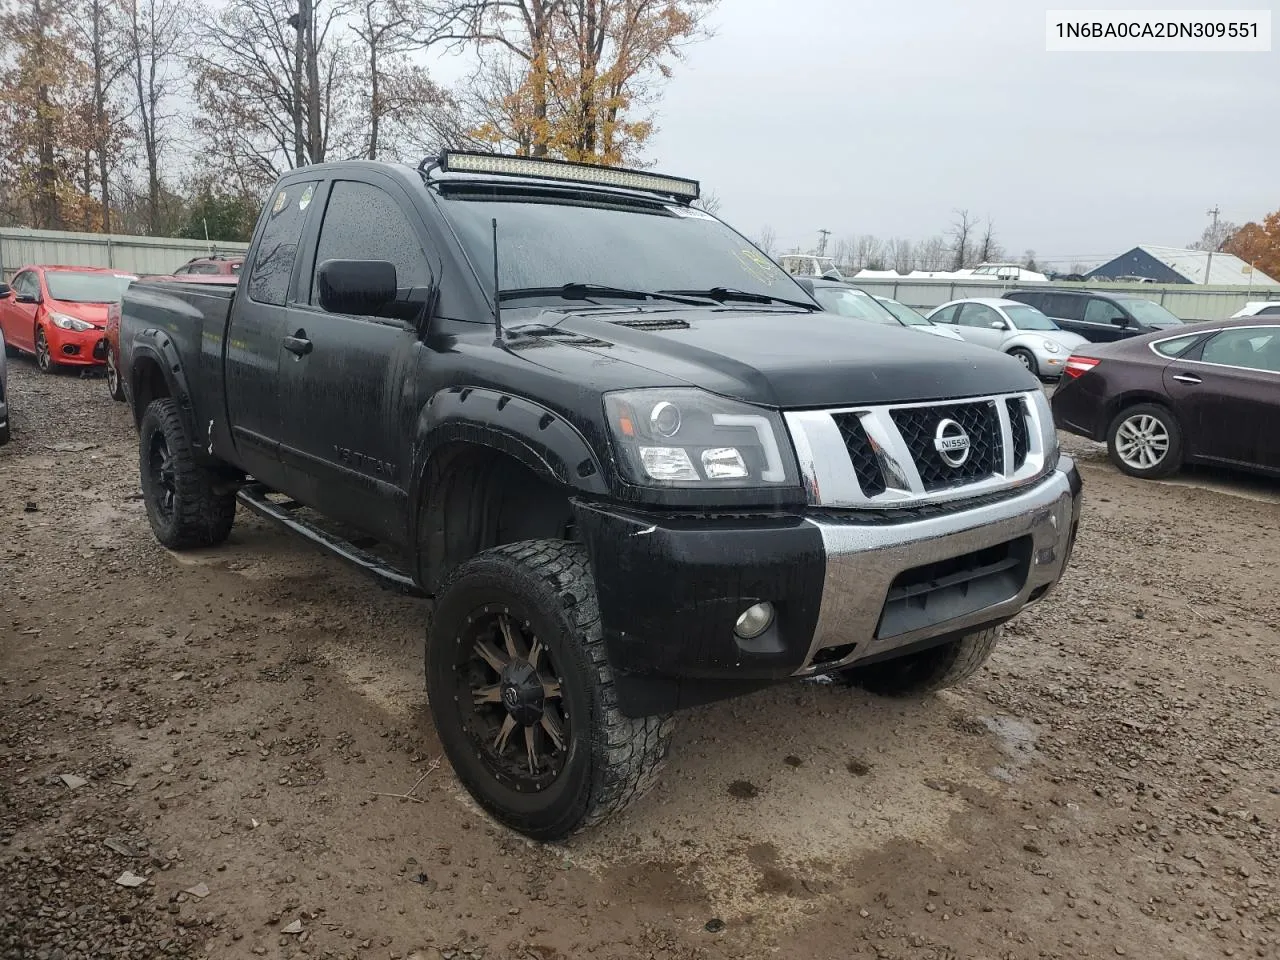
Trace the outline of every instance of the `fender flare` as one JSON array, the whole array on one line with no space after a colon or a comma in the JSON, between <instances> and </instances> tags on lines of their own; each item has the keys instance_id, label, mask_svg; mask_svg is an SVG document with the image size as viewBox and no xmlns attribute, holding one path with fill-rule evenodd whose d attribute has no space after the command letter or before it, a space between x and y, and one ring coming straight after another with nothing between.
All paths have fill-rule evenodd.
<instances>
[{"instance_id":1,"label":"fender flare","mask_svg":"<svg viewBox=\"0 0 1280 960\"><path fill-rule=\"evenodd\" d=\"M443 445L460 442L489 448L511 456L544 480L574 492L595 496L609 495L610 488L601 460L581 432L569 421L535 401L487 387L449 387L434 394L420 412L415 430L412 479L409 494L412 543L417 543L419 515L432 457Z\"/></svg>"},{"instance_id":2,"label":"fender flare","mask_svg":"<svg viewBox=\"0 0 1280 960\"><path fill-rule=\"evenodd\" d=\"M196 442L196 435L193 429L191 395L187 378L180 357L171 337L163 331L153 328L149 328L140 332L130 345L128 375L127 379L131 401L138 396L139 360L144 358L156 364L164 378L170 396L177 401L184 426L194 446ZM132 402L135 424L140 425L144 410L138 408L137 402Z\"/></svg>"}]
</instances>

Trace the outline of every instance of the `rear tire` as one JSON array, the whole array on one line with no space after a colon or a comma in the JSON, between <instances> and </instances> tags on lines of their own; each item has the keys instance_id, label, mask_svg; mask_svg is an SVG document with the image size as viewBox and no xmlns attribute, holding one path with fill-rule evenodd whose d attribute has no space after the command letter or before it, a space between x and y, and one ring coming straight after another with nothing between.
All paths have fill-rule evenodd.
<instances>
[{"instance_id":1,"label":"rear tire","mask_svg":"<svg viewBox=\"0 0 1280 960\"><path fill-rule=\"evenodd\" d=\"M1002 627L997 626L965 635L949 642L912 654L860 667L854 667L840 673L840 679L879 695L898 697L920 696L953 686L973 676L988 660L1002 636Z\"/></svg>"},{"instance_id":2,"label":"rear tire","mask_svg":"<svg viewBox=\"0 0 1280 960\"><path fill-rule=\"evenodd\" d=\"M1183 443L1180 426L1170 410L1157 404L1143 403L1124 409L1113 418L1107 433L1108 454L1118 469L1131 476L1144 479L1157 479L1171 475L1181 468Z\"/></svg>"},{"instance_id":3,"label":"rear tire","mask_svg":"<svg viewBox=\"0 0 1280 960\"><path fill-rule=\"evenodd\" d=\"M7 444L11 438L11 424L7 419L4 424L0 425L0 446Z\"/></svg>"},{"instance_id":4,"label":"rear tire","mask_svg":"<svg viewBox=\"0 0 1280 960\"><path fill-rule=\"evenodd\" d=\"M18 348L6 342L4 346L4 352L6 357L14 358L19 356L21 352Z\"/></svg>"},{"instance_id":5,"label":"rear tire","mask_svg":"<svg viewBox=\"0 0 1280 960\"><path fill-rule=\"evenodd\" d=\"M1033 354L1029 351L1023 348L1015 348L1008 351L1009 355L1016 359L1034 376L1040 377L1038 362Z\"/></svg>"},{"instance_id":6,"label":"rear tire","mask_svg":"<svg viewBox=\"0 0 1280 960\"><path fill-rule=\"evenodd\" d=\"M122 401L126 400L113 349L108 345L106 360L106 367L107 387L111 398L115 401Z\"/></svg>"},{"instance_id":7,"label":"rear tire","mask_svg":"<svg viewBox=\"0 0 1280 960\"><path fill-rule=\"evenodd\" d=\"M171 549L215 546L225 541L233 525L236 507L235 494L219 492L216 488L217 479L213 472L197 464L176 403L172 398L153 400L145 410L140 426L140 468L143 497L152 530L160 543Z\"/></svg>"},{"instance_id":8,"label":"rear tire","mask_svg":"<svg viewBox=\"0 0 1280 960\"><path fill-rule=\"evenodd\" d=\"M442 586L425 647L430 707L441 743L457 775L476 801L498 821L538 841L555 841L618 812L652 786L664 762L673 725L667 716L628 718L619 711L612 669L607 662L595 590L584 547L560 540L532 540L489 549L458 565Z\"/></svg>"}]
</instances>

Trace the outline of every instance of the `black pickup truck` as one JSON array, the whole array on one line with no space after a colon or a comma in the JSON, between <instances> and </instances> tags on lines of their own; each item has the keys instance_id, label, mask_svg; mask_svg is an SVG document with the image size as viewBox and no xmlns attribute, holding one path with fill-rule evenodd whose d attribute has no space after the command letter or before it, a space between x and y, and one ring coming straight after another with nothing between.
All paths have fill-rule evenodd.
<instances>
[{"instance_id":1,"label":"black pickup truck","mask_svg":"<svg viewBox=\"0 0 1280 960\"><path fill-rule=\"evenodd\" d=\"M236 288L137 281L122 300L119 367L140 435L141 482L153 531L168 548L208 547L228 537L239 499L395 586L431 598L425 655L429 704L444 748L460 780L494 817L536 839L557 839L622 807L651 784L667 750L673 711L787 680L825 675L887 695L916 695L964 680L989 657L1003 623L1046 593L1062 575L1075 541L1081 484L1073 462L1060 455L1050 411L1036 380L998 353L826 314L783 270L727 225L694 207L694 180L546 160L451 152L413 167L358 161L308 167L288 173L269 196Z\"/></svg>"}]
</instances>

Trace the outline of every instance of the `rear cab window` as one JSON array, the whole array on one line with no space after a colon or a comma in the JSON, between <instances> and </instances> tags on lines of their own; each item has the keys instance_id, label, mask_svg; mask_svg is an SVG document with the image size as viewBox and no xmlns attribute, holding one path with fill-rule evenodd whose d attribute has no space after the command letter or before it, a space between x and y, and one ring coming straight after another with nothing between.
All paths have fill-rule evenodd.
<instances>
[{"instance_id":1,"label":"rear cab window","mask_svg":"<svg viewBox=\"0 0 1280 960\"><path fill-rule=\"evenodd\" d=\"M266 221L261 230L253 263L250 269L247 291L250 299L260 303L281 306L285 304L297 255L300 238L317 182L293 181L277 189L264 212Z\"/></svg>"}]
</instances>

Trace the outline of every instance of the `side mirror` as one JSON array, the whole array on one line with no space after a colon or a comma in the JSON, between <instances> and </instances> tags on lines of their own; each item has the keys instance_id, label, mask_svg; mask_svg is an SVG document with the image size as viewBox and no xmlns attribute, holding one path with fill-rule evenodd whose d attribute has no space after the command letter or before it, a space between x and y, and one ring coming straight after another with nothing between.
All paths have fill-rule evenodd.
<instances>
[{"instance_id":1,"label":"side mirror","mask_svg":"<svg viewBox=\"0 0 1280 960\"><path fill-rule=\"evenodd\" d=\"M999 330L1003 331L1009 328L1004 320L993 320L989 325L991 329Z\"/></svg>"},{"instance_id":2,"label":"side mirror","mask_svg":"<svg viewBox=\"0 0 1280 960\"><path fill-rule=\"evenodd\" d=\"M0 298L4 298L9 296L11 292L11 288L9 284L0 282Z\"/></svg>"},{"instance_id":3,"label":"side mirror","mask_svg":"<svg viewBox=\"0 0 1280 960\"><path fill-rule=\"evenodd\" d=\"M15 302L25 304L36 304L40 302L38 295L22 294L15 294Z\"/></svg>"},{"instance_id":4,"label":"side mirror","mask_svg":"<svg viewBox=\"0 0 1280 960\"><path fill-rule=\"evenodd\" d=\"M344 260L330 259L319 264L316 276L320 305L326 312L362 316L376 315L397 297L397 279L395 266L388 261L374 260Z\"/></svg>"},{"instance_id":5,"label":"side mirror","mask_svg":"<svg viewBox=\"0 0 1280 960\"><path fill-rule=\"evenodd\" d=\"M814 296L815 288L811 278L804 277L796 277L795 280L810 296Z\"/></svg>"},{"instance_id":6,"label":"side mirror","mask_svg":"<svg viewBox=\"0 0 1280 960\"><path fill-rule=\"evenodd\" d=\"M1128 326L1129 322L1128 318L1122 315L1112 316L1110 321L1112 325L1120 328L1124 328Z\"/></svg>"}]
</instances>

